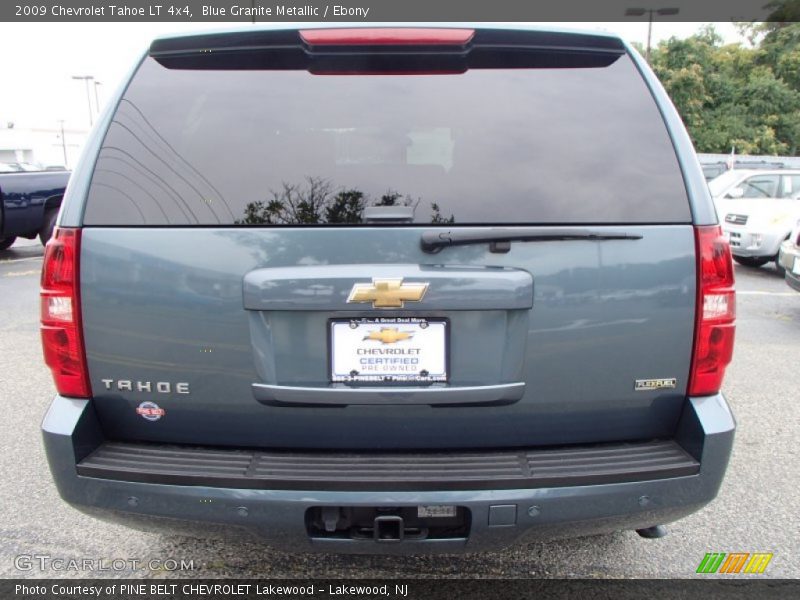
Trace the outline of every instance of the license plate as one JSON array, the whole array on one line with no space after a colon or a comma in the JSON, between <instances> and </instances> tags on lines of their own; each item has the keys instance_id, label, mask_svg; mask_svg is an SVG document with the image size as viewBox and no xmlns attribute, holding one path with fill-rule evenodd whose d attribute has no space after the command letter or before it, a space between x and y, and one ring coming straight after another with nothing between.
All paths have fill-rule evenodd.
<instances>
[{"instance_id":1,"label":"license plate","mask_svg":"<svg viewBox=\"0 0 800 600\"><path fill-rule=\"evenodd\" d=\"M792 269L792 273L799 275L800 275L800 257L795 257L794 260Z\"/></svg>"},{"instance_id":2,"label":"license plate","mask_svg":"<svg viewBox=\"0 0 800 600\"><path fill-rule=\"evenodd\" d=\"M330 346L331 382L446 382L448 377L447 364L448 322L445 318L364 318L330 320Z\"/></svg>"},{"instance_id":3,"label":"license plate","mask_svg":"<svg viewBox=\"0 0 800 600\"><path fill-rule=\"evenodd\" d=\"M418 507L417 514L418 518L455 517L457 514L457 508L453 505L423 505Z\"/></svg>"}]
</instances>

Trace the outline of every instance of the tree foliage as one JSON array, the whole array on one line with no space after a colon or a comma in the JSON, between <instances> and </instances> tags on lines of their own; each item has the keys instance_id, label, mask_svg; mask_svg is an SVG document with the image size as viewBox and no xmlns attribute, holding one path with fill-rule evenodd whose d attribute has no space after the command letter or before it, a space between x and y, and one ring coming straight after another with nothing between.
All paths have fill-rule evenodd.
<instances>
[{"instance_id":1,"label":"tree foliage","mask_svg":"<svg viewBox=\"0 0 800 600\"><path fill-rule=\"evenodd\" d=\"M651 54L651 64L671 97L689 131L698 152L727 153L734 147L739 154L800 155L800 22L769 21L756 24L741 24L738 29L750 42L750 46L739 44L723 45L720 37L710 25L687 39L671 38L660 43Z\"/></svg>"}]
</instances>

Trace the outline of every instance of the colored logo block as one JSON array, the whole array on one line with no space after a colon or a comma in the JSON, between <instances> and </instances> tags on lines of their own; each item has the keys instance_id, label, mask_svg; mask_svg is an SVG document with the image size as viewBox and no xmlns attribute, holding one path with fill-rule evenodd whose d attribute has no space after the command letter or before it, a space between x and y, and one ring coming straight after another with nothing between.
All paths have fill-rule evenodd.
<instances>
[{"instance_id":1,"label":"colored logo block","mask_svg":"<svg viewBox=\"0 0 800 600\"><path fill-rule=\"evenodd\" d=\"M742 573L751 574L761 574L765 571L773 556L773 553L706 553L700 564L697 568L696 573L705 574L738 574Z\"/></svg>"}]
</instances>

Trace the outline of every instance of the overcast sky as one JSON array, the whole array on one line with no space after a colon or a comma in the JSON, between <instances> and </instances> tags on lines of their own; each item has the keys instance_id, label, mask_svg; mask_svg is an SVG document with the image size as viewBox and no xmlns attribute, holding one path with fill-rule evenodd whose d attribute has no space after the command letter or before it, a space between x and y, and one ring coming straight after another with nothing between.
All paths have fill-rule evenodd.
<instances>
[{"instance_id":1,"label":"overcast sky","mask_svg":"<svg viewBox=\"0 0 800 600\"><path fill-rule=\"evenodd\" d=\"M0 23L0 55L2 59L2 93L0 97L0 128L13 121L17 127L56 128L60 119L64 119L67 129L87 129L90 121L84 82L70 79L76 75L91 75L99 82L98 91L101 110L108 96L118 87L130 68L154 37L176 32L228 28L236 25L223 23L216 26L212 23L12 23ZM585 29L603 29L611 31L630 41L646 42L647 22L551 24L546 25ZM653 29L653 44L672 36L685 37L697 31L704 24L655 22ZM718 23L714 26L727 42L740 41L735 29L731 23ZM93 88L90 93L93 111L95 100Z\"/></svg>"}]
</instances>

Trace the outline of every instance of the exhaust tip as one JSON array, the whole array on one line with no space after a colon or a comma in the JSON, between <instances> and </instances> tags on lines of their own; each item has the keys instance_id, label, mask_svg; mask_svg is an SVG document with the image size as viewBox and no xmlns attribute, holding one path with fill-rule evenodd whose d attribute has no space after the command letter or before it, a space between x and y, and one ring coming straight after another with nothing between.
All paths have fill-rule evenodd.
<instances>
[{"instance_id":1,"label":"exhaust tip","mask_svg":"<svg viewBox=\"0 0 800 600\"><path fill-rule=\"evenodd\" d=\"M636 532L640 537L648 539L656 539L661 538L666 536L668 532L665 526L661 525L657 525L641 529L637 529Z\"/></svg>"}]
</instances>

